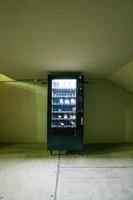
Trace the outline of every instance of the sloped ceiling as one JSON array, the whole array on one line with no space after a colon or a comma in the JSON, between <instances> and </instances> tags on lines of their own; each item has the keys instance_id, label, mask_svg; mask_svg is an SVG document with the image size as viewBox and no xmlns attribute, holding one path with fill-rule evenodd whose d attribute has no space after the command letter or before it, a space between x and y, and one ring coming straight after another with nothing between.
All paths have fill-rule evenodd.
<instances>
[{"instance_id":1,"label":"sloped ceiling","mask_svg":"<svg viewBox=\"0 0 133 200\"><path fill-rule=\"evenodd\" d=\"M133 0L53 0L1 0L0 3L0 72L13 78L38 78L46 76L47 72L54 71L82 71L89 78L106 78L123 67L133 59L133 27L132 23L133 19ZM117 82L116 79L120 79L120 75L114 78L111 75L111 80ZM124 76L119 83L119 84L129 77Z\"/></svg>"},{"instance_id":2,"label":"sloped ceiling","mask_svg":"<svg viewBox=\"0 0 133 200\"><path fill-rule=\"evenodd\" d=\"M130 62L126 65L124 66L119 70L114 73L110 76L108 77L108 81L109 80L118 85L130 91L131 92L133 92L133 61Z\"/></svg>"}]
</instances>

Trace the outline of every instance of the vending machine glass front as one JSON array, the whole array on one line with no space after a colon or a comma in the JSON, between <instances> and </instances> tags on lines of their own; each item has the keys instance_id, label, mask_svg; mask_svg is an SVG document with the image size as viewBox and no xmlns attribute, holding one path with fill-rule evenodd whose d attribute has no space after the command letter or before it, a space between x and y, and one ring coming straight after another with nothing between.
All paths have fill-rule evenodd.
<instances>
[{"instance_id":1,"label":"vending machine glass front","mask_svg":"<svg viewBox=\"0 0 133 200\"><path fill-rule=\"evenodd\" d=\"M76 90L77 86L77 80L75 79L54 79L52 80L51 101L51 128L76 128L76 100L77 94Z\"/></svg>"}]
</instances>

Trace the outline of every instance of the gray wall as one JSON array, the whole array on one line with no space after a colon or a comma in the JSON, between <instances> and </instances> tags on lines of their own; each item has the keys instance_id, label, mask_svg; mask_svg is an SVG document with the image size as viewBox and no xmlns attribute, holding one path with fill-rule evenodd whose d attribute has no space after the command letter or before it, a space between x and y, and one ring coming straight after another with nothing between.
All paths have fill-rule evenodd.
<instances>
[{"instance_id":1,"label":"gray wall","mask_svg":"<svg viewBox=\"0 0 133 200\"><path fill-rule=\"evenodd\" d=\"M127 92L127 91L116 86L107 81L101 80L95 81L90 81L90 84L85 85L85 124L84 143L106 143L129 142L133 142L133 126L131 122L133 117L133 94ZM22 83L0 83L0 142L27 143L46 143L47 127L47 85L41 85Z\"/></svg>"},{"instance_id":2,"label":"gray wall","mask_svg":"<svg viewBox=\"0 0 133 200\"><path fill-rule=\"evenodd\" d=\"M131 113L127 115L126 113L127 107L129 107L133 105L133 95L132 93L128 93L127 91L116 86L107 81L101 80L103 81L92 81L89 83L91 84L86 86L85 91L85 142L96 143L103 143L110 142L108 143L125 142L133 142L133 125L131 128L131 123L127 123L127 121L131 121L131 117L133 116L133 110L130 111ZM127 136L127 129L130 129L130 135L128 132L128 139Z\"/></svg>"}]
</instances>

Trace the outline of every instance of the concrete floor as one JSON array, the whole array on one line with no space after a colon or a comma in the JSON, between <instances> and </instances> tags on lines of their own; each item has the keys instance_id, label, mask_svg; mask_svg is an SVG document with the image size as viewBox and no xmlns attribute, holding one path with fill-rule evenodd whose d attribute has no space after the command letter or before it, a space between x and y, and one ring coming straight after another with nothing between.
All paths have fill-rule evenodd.
<instances>
[{"instance_id":1,"label":"concrete floor","mask_svg":"<svg viewBox=\"0 0 133 200\"><path fill-rule=\"evenodd\" d=\"M51 156L42 145L0 145L0 200L71 200L133 200L133 145L91 145L80 155L76 153L68 152L70 153L61 152L60 155L56 152Z\"/></svg>"}]
</instances>

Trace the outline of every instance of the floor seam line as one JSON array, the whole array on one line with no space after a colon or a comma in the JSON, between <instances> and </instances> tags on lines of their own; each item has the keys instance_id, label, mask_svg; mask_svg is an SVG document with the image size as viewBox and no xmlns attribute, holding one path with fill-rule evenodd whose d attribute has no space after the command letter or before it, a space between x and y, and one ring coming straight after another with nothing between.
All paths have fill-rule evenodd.
<instances>
[{"instance_id":1,"label":"floor seam line","mask_svg":"<svg viewBox=\"0 0 133 200\"><path fill-rule=\"evenodd\" d=\"M112 167L106 166L108 167L60 167L60 169L64 169L62 168L67 169L67 168L70 169L68 168L78 169L85 168L83 169L88 168L92 169L95 168L133 168L133 166L116 166Z\"/></svg>"},{"instance_id":2,"label":"floor seam line","mask_svg":"<svg viewBox=\"0 0 133 200\"><path fill-rule=\"evenodd\" d=\"M58 185L59 171L60 165L59 167L60 163L60 153L59 151L58 158L58 159L56 171L56 175L55 179L57 179L55 181L54 190L50 198L50 200L56 200L57 191Z\"/></svg>"}]
</instances>

